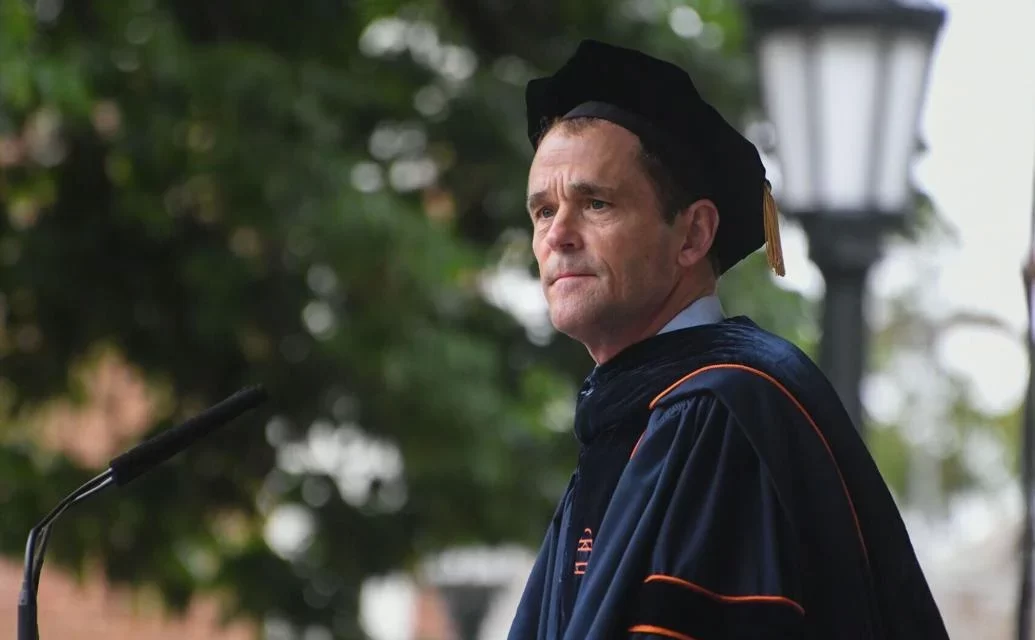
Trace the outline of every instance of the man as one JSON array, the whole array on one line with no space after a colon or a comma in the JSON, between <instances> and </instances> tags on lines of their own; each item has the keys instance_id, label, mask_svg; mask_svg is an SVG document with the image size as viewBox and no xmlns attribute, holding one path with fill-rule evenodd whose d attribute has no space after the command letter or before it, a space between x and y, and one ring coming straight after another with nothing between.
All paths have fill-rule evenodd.
<instances>
[{"instance_id":1,"label":"man","mask_svg":"<svg viewBox=\"0 0 1035 640\"><path fill-rule=\"evenodd\" d=\"M688 75L678 67L633 51L587 40L555 75L531 81L526 91L529 137L536 151L528 177L528 206L534 231L533 246L552 321L558 330L583 343L597 364L579 394L574 428L581 445L578 467L550 525L511 628L510 639L667 638L701 640L740 638L947 638L947 634L891 496L830 384L799 350L742 317L724 318L716 293L716 278L765 243L771 267L782 273L775 207L757 150L700 97Z\"/></svg>"}]
</instances>

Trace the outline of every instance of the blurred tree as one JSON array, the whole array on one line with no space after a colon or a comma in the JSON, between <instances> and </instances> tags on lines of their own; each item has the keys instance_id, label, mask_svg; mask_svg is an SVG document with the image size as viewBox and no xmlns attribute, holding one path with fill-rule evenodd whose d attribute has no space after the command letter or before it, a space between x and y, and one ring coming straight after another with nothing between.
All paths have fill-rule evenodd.
<instances>
[{"instance_id":1,"label":"blurred tree","mask_svg":"<svg viewBox=\"0 0 1035 640\"><path fill-rule=\"evenodd\" d=\"M44 510L93 471L43 448L37 427L55 398L82 397L94 362L115 352L144 374L155 399L152 429L163 429L248 383L263 382L275 397L267 412L241 420L266 429L228 429L123 491L74 514L53 540L51 555L71 568L98 557L111 579L156 585L172 605L183 605L197 590L226 592L233 612L328 627L339 637L358 637L357 596L363 578L404 567L451 544L512 541L536 545L573 464L574 443L567 431L572 392L591 364L579 346L518 322L506 301L486 295L493 273L533 274L523 199L530 149L524 134L524 81L561 63L582 36L647 48L691 68L703 92L736 122L747 123L752 68L742 53L739 15L734 2L649 0L500 3L479 0L257 3L147 0L75 2L0 0L0 495L5 506L0 528L0 550L20 554L26 532ZM812 309L799 295L772 286L763 260L752 258L726 278L724 304L811 349Z\"/></svg>"},{"instance_id":2,"label":"blurred tree","mask_svg":"<svg viewBox=\"0 0 1035 640\"><path fill-rule=\"evenodd\" d=\"M996 492L1013 483L1019 470L1022 396L1012 405L993 407L981 397L973 379L950 366L941 347L946 340L976 337L1008 350L1013 342L1020 353L1025 339L999 318L974 311L947 312L929 283L936 281L938 265L931 257L948 241L946 230L933 223L925 229L925 251L910 251L911 257L904 257L899 246L899 260L907 259L913 270L911 283L896 296L884 298L872 329L875 335L872 357L871 396L881 409L870 416L873 428L868 443L887 481L902 499L930 517L946 517L954 496L979 491Z\"/></svg>"}]
</instances>

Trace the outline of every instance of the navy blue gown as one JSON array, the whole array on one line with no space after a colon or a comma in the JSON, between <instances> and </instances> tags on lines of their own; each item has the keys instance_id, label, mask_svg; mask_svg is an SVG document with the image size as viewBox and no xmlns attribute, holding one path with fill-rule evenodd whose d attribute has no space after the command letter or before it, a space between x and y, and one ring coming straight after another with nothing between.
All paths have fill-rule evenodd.
<instances>
[{"instance_id":1,"label":"navy blue gown","mask_svg":"<svg viewBox=\"0 0 1035 640\"><path fill-rule=\"evenodd\" d=\"M581 445L578 466L550 524L511 627L509 640L590 640L622 638L697 640L820 638L942 640L948 637L892 496L830 384L812 362L794 346L741 317L655 336L635 345L594 370L580 390L574 428Z\"/></svg>"}]
</instances>

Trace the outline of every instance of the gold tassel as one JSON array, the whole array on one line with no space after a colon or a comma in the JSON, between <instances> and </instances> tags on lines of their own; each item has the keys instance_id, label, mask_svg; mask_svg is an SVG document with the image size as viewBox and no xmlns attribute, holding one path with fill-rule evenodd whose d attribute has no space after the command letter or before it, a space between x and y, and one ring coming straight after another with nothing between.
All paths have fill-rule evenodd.
<instances>
[{"instance_id":1,"label":"gold tassel","mask_svg":"<svg viewBox=\"0 0 1035 640\"><path fill-rule=\"evenodd\" d=\"M785 276L785 269L779 227L779 212L771 190L771 183L766 179L764 183L763 206L763 218L767 257L769 265L778 276Z\"/></svg>"}]
</instances>

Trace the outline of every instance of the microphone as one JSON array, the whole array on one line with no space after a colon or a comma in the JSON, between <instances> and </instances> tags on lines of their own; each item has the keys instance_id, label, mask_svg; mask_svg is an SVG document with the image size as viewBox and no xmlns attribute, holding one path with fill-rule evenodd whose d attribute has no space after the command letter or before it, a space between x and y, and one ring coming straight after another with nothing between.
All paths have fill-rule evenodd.
<instances>
[{"instance_id":1,"label":"microphone","mask_svg":"<svg viewBox=\"0 0 1035 640\"><path fill-rule=\"evenodd\" d=\"M111 485L123 486L162 463L240 415L258 406L268 399L268 392L260 385L243 389L176 427L155 436L111 460L107 470L85 483L65 498L31 530L27 539L23 581L19 595L17 640L39 640L37 602L38 587L47 543L53 522L71 506L101 491Z\"/></svg>"},{"instance_id":2,"label":"microphone","mask_svg":"<svg viewBox=\"0 0 1035 640\"><path fill-rule=\"evenodd\" d=\"M114 483L119 486L124 486L137 477L168 459L239 415L257 406L266 400L268 395L261 386L243 389L203 412L189 419L181 425L159 434L113 459L110 463L110 470Z\"/></svg>"}]
</instances>

